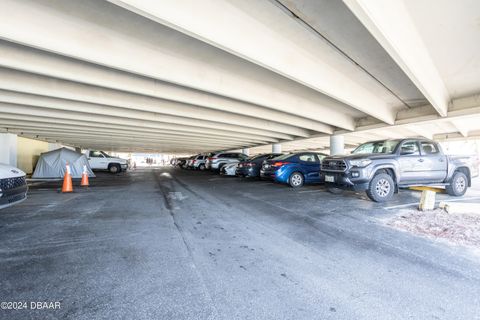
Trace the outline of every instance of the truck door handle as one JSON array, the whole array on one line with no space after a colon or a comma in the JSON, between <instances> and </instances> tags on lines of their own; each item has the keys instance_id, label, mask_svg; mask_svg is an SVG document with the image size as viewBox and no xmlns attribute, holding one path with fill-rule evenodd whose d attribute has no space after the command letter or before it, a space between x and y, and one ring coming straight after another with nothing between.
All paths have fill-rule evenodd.
<instances>
[{"instance_id":1,"label":"truck door handle","mask_svg":"<svg viewBox=\"0 0 480 320\"><path fill-rule=\"evenodd\" d=\"M424 159L418 159L419 162L424 162Z\"/></svg>"}]
</instances>

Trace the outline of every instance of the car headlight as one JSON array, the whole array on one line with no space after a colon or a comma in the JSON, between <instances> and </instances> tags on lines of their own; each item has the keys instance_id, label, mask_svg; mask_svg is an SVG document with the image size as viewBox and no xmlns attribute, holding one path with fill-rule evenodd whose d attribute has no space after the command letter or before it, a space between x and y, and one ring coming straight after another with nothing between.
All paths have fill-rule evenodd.
<instances>
[{"instance_id":1,"label":"car headlight","mask_svg":"<svg viewBox=\"0 0 480 320\"><path fill-rule=\"evenodd\" d=\"M359 160L350 160L349 162L352 167L365 167L371 164L372 160L368 159L363 159Z\"/></svg>"}]
</instances>

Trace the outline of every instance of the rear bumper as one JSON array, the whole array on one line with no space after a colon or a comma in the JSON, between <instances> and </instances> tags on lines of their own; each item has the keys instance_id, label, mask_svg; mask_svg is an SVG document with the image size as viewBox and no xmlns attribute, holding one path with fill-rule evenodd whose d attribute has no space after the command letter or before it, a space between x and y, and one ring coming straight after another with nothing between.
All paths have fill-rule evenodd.
<instances>
[{"instance_id":1,"label":"rear bumper","mask_svg":"<svg viewBox=\"0 0 480 320\"><path fill-rule=\"evenodd\" d=\"M244 167L240 168L237 168L236 171L236 175L248 177L257 177L260 175L260 171L257 169L256 171L254 168L250 167Z\"/></svg>"},{"instance_id":2,"label":"rear bumper","mask_svg":"<svg viewBox=\"0 0 480 320\"><path fill-rule=\"evenodd\" d=\"M266 171L262 169L260 171L260 177L264 179L273 180L275 179L276 175L275 176L275 171L266 170L268 171Z\"/></svg>"},{"instance_id":3,"label":"rear bumper","mask_svg":"<svg viewBox=\"0 0 480 320\"><path fill-rule=\"evenodd\" d=\"M25 200L27 197L28 186L26 184L16 188L5 190L3 190L2 195L0 198L0 209L19 203Z\"/></svg>"}]
</instances>

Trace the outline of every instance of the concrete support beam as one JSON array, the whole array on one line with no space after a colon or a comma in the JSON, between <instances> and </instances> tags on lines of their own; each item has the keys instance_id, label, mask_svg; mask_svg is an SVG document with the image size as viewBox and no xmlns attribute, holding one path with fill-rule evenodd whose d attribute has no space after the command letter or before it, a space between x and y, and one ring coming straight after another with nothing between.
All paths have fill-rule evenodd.
<instances>
[{"instance_id":1,"label":"concrete support beam","mask_svg":"<svg viewBox=\"0 0 480 320\"><path fill-rule=\"evenodd\" d=\"M443 81L409 13L402 0L391 1L373 0L344 0L344 2L395 61L424 95L431 104L442 117L447 115L450 98L449 94Z\"/></svg>"},{"instance_id":2,"label":"concrete support beam","mask_svg":"<svg viewBox=\"0 0 480 320\"><path fill-rule=\"evenodd\" d=\"M3 0L0 16L3 26L0 30L0 38L85 61L183 86L269 108L294 115L303 114L307 118L350 130L354 130L354 118L347 113L350 108L345 104L272 72L188 36L135 15L119 7L104 1L91 0L62 2L62 4L48 0L23 1Z\"/></svg>"},{"instance_id":3,"label":"concrete support beam","mask_svg":"<svg viewBox=\"0 0 480 320\"><path fill-rule=\"evenodd\" d=\"M304 129L277 123L273 121L262 120L225 112L222 112L144 96L70 82L47 77L31 75L26 73L3 68L0 68L0 89L0 101L10 103L80 111L94 114L115 115L130 118L146 119L159 118L164 119L163 122L201 126L241 132L246 132L288 139L287 134L297 136L308 137L308 131Z\"/></svg>"},{"instance_id":4,"label":"concrete support beam","mask_svg":"<svg viewBox=\"0 0 480 320\"><path fill-rule=\"evenodd\" d=\"M468 129L462 126L460 122L460 121L451 120L450 122L457 130L463 137L468 137L469 133Z\"/></svg>"},{"instance_id":5,"label":"concrete support beam","mask_svg":"<svg viewBox=\"0 0 480 320\"><path fill-rule=\"evenodd\" d=\"M16 167L17 165L17 135L9 133L0 133L0 163L7 164Z\"/></svg>"},{"instance_id":6,"label":"concrete support beam","mask_svg":"<svg viewBox=\"0 0 480 320\"><path fill-rule=\"evenodd\" d=\"M109 0L120 6L213 45L291 79L385 122L393 124L395 117L395 112L383 101L373 93L368 91L324 61L321 56L314 55L289 37L299 38L305 34L305 29L288 16L272 3L267 1L246 1L252 12L245 12L237 1L193 0L161 1L129 0ZM279 31L268 22L274 21L290 31L288 33ZM195 20L189 15L184 12L195 12ZM256 18L250 16L254 11Z\"/></svg>"},{"instance_id":7,"label":"concrete support beam","mask_svg":"<svg viewBox=\"0 0 480 320\"><path fill-rule=\"evenodd\" d=\"M242 153L248 156L250 155L250 149L248 148L243 148L242 151Z\"/></svg>"},{"instance_id":8,"label":"concrete support beam","mask_svg":"<svg viewBox=\"0 0 480 320\"><path fill-rule=\"evenodd\" d=\"M267 120L275 119L275 122L297 127L330 134L334 131L332 127L323 123L273 109L268 109L241 101L223 97L165 82L113 69L107 68L97 65L64 57L40 50L0 40L0 65L8 68L84 84L147 96L181 103L196 106Z\"/></svg>"},{"instance_id":9,"label":"concrete support beam","mask_svg":"<svg viewBox=\"0 0 480 320\"><path fill-rule=\"evenodd\" d=\"M344 154L345 152L345 145L344 136L342 135L331 135L330 138L330 155L335 155Z\"/></svg>"},{"instance_id":10,"label":"concrete support beam","mask_svg":"<svg viewBox=\"0 0 480 320\"><path fill-rule=\"evenodd\" d=\"M281 153L282 151L282 145L279 143L275 143L273 144L272 145L272 153Z\"/></svg>"}]
</instances>

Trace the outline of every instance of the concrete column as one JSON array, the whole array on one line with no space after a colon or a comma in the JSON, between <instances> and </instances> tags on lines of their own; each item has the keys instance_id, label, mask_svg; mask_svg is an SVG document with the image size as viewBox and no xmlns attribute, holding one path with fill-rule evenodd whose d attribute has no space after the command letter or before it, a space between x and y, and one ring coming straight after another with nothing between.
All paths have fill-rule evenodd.
<instances>
[{"instance_id":1,"label":"concrete column","mask_svg":"<svg viewBox=\"0 0 480 320\"><path fill-rule=\"evenodd\" d=\"M345 152L344 148L345 150L344 136L342 135L331 135L330 138L330 155L333 155L344 154Z\"/></svg>"},{"instance_id":2,"label":"concrete column","mask_svg":"<svg viewBox=\"0 0 480 320\"><path fill-rule=\"evenodd\" d=\"M242 148L242 153L248 156L250 155L249 150L249 148L244 148L243 150Z\"/></svg>"},{"instance_id":3,"label":"concrete column","mask_svg":"<svg viewBox=\"0 0 480 320\"><path fill-rule=\"evenodd\" d=\"M17 135L8 133L0 133L0 163L6 164L17 167Z\"/></svg>"},{"instance_id":4,"label":"concrete column","mask_svg":"<svg viewBox=\"0 0 480 320\"><path fill-rule=\"evenodd\" d=\"M75 147L75 152L80 153L82 153L82 149L79 147Z\"/></svg>"},{"instance_id":5,"label":"concrete column","mask_svg":"<svg viewBox=\"0 0 480 320\"><path fill-rule=\"evenodd\" d=\"M282 151L281 144L277 143L273 144L272 145L272 153L281 153Z\"/></svg>"}]
</instances>

